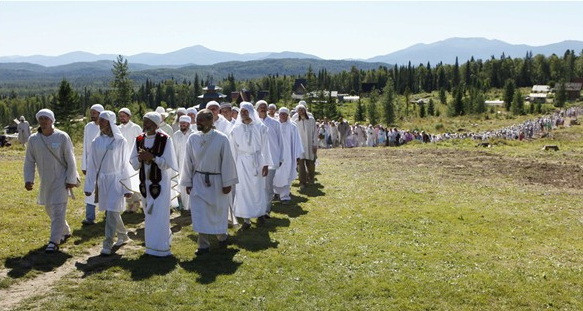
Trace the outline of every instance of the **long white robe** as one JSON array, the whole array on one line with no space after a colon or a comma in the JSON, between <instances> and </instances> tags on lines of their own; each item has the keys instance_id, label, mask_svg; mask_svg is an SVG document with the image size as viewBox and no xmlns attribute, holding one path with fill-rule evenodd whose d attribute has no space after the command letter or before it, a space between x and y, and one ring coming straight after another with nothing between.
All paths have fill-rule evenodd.
<instances>
[{"instance_id":1,"label":"long white robe","mask_svg":"<svg viewBox=\"0 0 583 311\"><path fill-rule=\"evenodd\" d=\"M146 254L157 256L166 256L171 255L170 248L171 237L170 224L171 177L170 172L178 172L178 166L172 140L169 136L163 154L155 158L155 162L161 170L161 182L160 180L161 191L160 195L155 199L150 195L150 188L151 182L148 177L151 164L144 163L144 167L146 174L146 189L147 195L144 199L145 229ZM130 162L135 170L140 168L141 163L138 159L138 155L137 148L133 148ZM154 143L154 136L145 138L145 148L151 148Z\"/></svg>"},{"instance_id":2,"label":"long white robe","mask_svg":"<svg viewBox=\"0 0 583 311\"><path fill-rule=\"evenodd\" d=\"M223 116L219 114L217 119L213 124L216 130L217 130L228 136L231 130L234 125L230 122Z\"/></svg>"},{"instance_id":3,"label":"long white robe","mask_svg":"<svg viewBox=\"0 0 583 311\"><path fill-rule=\"evenodd\" d=\"M283 159L282 164L276 172L274 179L274 187L283 187L290 186L297 177L297 160L304 152L298 130L295 124L288 120L287 122L281 123L281 127L283 146L282 153Z\"/></svg>"},{"instance_id":4,"label":"long white robe","mask_svg":"<svg viewBox=\"0 0 583 311\"><path fill-rule=\"evenodd\" d=\"M68 134L55 128L53 135L48 136L44 136L40 133L35 133L30 136L24 160L24 178L25 182L35 182L35 170L38 168L40 183L37 201L38 205L45 205L66 204L68 200L68 192L66 188L66 183L72 184L76 184L78 176L72 143ZM52 155L48 151L47 146L62 161L63 165ZM63 164L67 165L66 171Z\"/></svg>"},{"instance_id":5,"label":"long white robe","mask_svg":"<svg viewBox=\"0 0 583 311\"><path fill-rule=\"evenodd\" d=\"M230 132L229 139L236 165L239 182L236 189L234 204L234 212L235 216L243 218L254 218L265 215L266 211L265 177L262 176L262 167L274 165L269 150L269 142L267 134L268 128L260 122L253 121L251 124L236 123Z\"/></svg>"},{"instance_id":6,"label":"long white robe","mask_svg":"<svg viewBox=\"0 0 583 311\"><path fill-rule=\"evenodd\" d=\"M126 149L127 157L127 163L129 166L129 159L131 155L132 149L135 143L136 137L142 134L142 128L138 125L130 121L126 124L120 124L118 127L123 135L127 142L127 151ZM138 171L134 169L130 166L129 168L131 177L127 180L123 181L124 185L132 190L132 191L137 192L139 191L139 180Z\"/></svg>"},{"instance_id":7,"label":"long white robe","mask_svg":"<svg viewBox=\"0 0 583 311\"><path fill-rule=\"evenodd\" d=\"M91 151L88 156L87 171L85 181L84 192L94 192L97 181L99 208L103 211L122 212L124 208L124 194L131 192L125 189L121 183L122 180L127 180L130 174L129 167L129 156L127 153L127 142L125 138L120 135L111 137L104 135L100 135L94 139L91 147Z\"/></svg>"},{"instance_id":8,"label":"long white robe","mask_svg":"<svg viewBox=\"0 0 583 311\"><path fill-rule=\"evenodd\" d=\"M233 159L230 145L226 135L216 130L211 130L207 133L199 132L190 135L186 145L184 162L181 174L180 185L184 187L192 187L190 194L191 213L193 230L200 233L209 234L226 234L228 225L228 214L232 198L230 194L224 194L221 188L235 185L238 181L237 170ZM219 175L209 175L210 186L205 185L205 173L214 173Z\"/></svg>"},{"instance_id":9,"label":"long white robe","mask_svg":"<svg viewBox=\"0 0 583 311\"><path fill-rule=\"evenodd\" d=\"M100 129L98 125L94 122L90 122L84 127L83 146L81 168L82 171L86 171L87 169L88 156L91 151L91 144L94 139L100 134ZM89 196L84 197L87 204L96 205L94 193Z\"/></svg>"},{"instance_id":10,"label":"long white robe","mask_svg":"<svg viewBox=\"0 0 583 311\"><path fill-rule=\"evenodd\" d=\"M18 139L21 144L26 144L31 134L31 131L30 126L28 121L23 121L18 124L17 128L18 134Z\"/></svg>"},{"instance_id":11,"label":"long white robe","mask_svg":"<svg viewBox=\"0 0 583 311\"><path fill-rule=\"evenodd\" d=\"M266 117L265 119L261 119L263 123L268 129L269 151L274 165L269 167L269 169L276 169L279 167L279 163L282 162L283 158L282 154L283 146L281 135L281 126L280 122L270 117Z\"/></svg>"},{"instance_id":12,"label":"long white robe","mask_svg":"<svg viewBox=\"0 0 583 311\"><path fill-rule=\"evenodd\" d=\"M306 119L299 119L299 117L295 123L300 135L304 152L300 158L314 161L316 157L313 150L314 147L317 147L318 143L318 131L316 123L314 117L310 117Z\"/></svg>"},{"instance_id":13,"label":"long white robe","mask_svg":"<svg viewBox=\"0 0 583 311\"><path fill-rule=\"evenodd\" d=\"M196 132L196 130L194 130L189 127L187 131L183 132L179 130L175 131L173 138L173 144L175 149L179 170L178 169L179 174L181 173L184 165L184 161L186 150L186 146L188 139L190 135ZM186 192L186 187L179 185L180 176L177 176L175 179L178 184L178 188L183 207L186 210L190 210L189 196Z\"/></svg>"}]
</instances>

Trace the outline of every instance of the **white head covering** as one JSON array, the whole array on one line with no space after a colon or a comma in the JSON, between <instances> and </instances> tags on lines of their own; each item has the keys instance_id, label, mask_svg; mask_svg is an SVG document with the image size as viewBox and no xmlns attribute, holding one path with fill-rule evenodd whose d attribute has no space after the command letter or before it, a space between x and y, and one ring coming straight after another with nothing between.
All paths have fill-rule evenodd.
<instances>
[{"instance_id":1,"label":"white head covering","mask_svg":"<svg viewBox=\"0 0 583 311\"><path fill-rule=\"evenodd\" d=\"M295 110L297 113L299 109L304 109L306 112L307 115L308 111L308 110L306 106L305 105L305 101L303 106L302 102L304 101L302 101L295 107L294 111Z\"/></svg>"},{"instance_id":2,"label":"white head covering","mask_svg":"<svg viewBox=\"0 0 583 311\"><path fill-rule=\"evenodd\" d=\"M101 113L103 110L104 112L104 107L100 104L95 104L91 106L90 110L94 110Z\"/></svg>"},{"instance_id":3,"label":"white head covering","mask_svg":"<svg viewBox=\"0 0 583 311\"><path fill-rule=\"evenodd\" d=\"M122 136L120 129L116 126L116 115L113 111L105 110L99 114L99 118L107 120L109 123L113 134L115 139L118 139L123 138L123 134Z\"/></svg>"},{"instance_id":4,"label":"white head covering","mask_svg":"<svg viewBox=\"0 0 583 311\"><path fill-rule=\"evenodd\" d=\"M53 124L55 121L54 113L50 110L45 108L46 109L42 109L37 112L36 116L37 122L41 116L47 117L52 120Z\"/></svg>"},{"instance_id":5,"label":"white head covering","mask_svg":"<svg viewBox=\"0 0 583 311\"><path fill-rule=\"evenodd\" d=\"M120 109L119 112L120 113L122 112L127 114L131 117L132 116L131 111L127 108L123 107L125 108Z\"/></svg>"},{"instance_id":6,"label":"white head covering","mask_svg":"<svg viewBox=\"0 0 583 311\"><path fill-rule=\"evenodd\" d=\"M221 103L220 106L221 110L223 108L232 108L232 107L231 103L223 102L225 103Z\"/></svg>"},{"instance_id":7,"label":"white head covering","mask_svg":"<svg viewBox=\"0 0 583 311\"><path fill-rule=\"evenodd\" d=\"M180 116L179 121L180 122L186 122L190 124L191 122L191 117L186 115L182 115L184 116Z\"/></svg>"},{"instance_id":8,"label":"white head covering","mask_svg":"<svg viewBox=\"0 0 583 311\"><path fill-rule=\"evenodd\" d=\"M212 106L216 106L220 108L220 104L218 102L214 101L209 101L206 105L206 107L207 109Z\"/></svg>"},{"instance_id":9,"label":"white head covering","mask_svg":"<svg viewBox=\"0 0 583 311\"><path fill-rule=\"evenodd\" d=\"M289 109L286 107L281 107L278 112L280 114L282 113L290 115L289 114Z\"/></svg>"},{"instance_id":10,"label":"white head covering","mask_svg":"<svg viewBox=\"0 0 583 311\"><path fill-rule=\"evenodd\" d=\"M272 108L277 109L277 106L276 105L272 103L273 104L269 104L268 108Z\"/></svg>"},{"instance_id":11,"label":"white head covering","mask_svg":"<svg viewBox=\"0 0 583 311\"><path fill-rule=\"evenodd\" d=\"M264 104L266 107L267 109L269 105L268 104L265 100L260 100L258 101L257 101L255 105L255 109L258 109L260 105Z\"/></svg>"},{"instance_id":12,"label":"white head covering","mask_svg":"<svg viewBox=\"0 0 583 311\"><path fill-rule=\"evenodd\" d=\"M160 115L162 119L165 119L168 115L168 114L165 109L161 106L159 106L157 107L155 112L156 112Z\"/></svg>"},{"instance_id":13,"label":"white head covering","mask_svg":"<svg viewBox=\"0 0 583 311\"><path fill-rule=\"evenodd\" d=\"M232 110L236 111L238 114L240 112L240 108L238 107L233 107Z\"/></svg>"},{"instance_id":14,"label":"white head covering","mask_svg":"<svg viewBox=\"0 0 583 311\"><path fill-rule=\"evenodd\" d=\"M257 112L253 107L252 103L248 102L241 102L240 107L240 111L245 110L249 112L249 116L252 120L252 122L261 122L259 116ZM243 123L242 120L242 113L240 112L237 117L236 124L239 123Z\"/></svg>"},{"instance_id":15,"label":"white head covering","mask_svg":"<svg viewBox=\"0 0 583 311\"><path fill-rule=\"evenodd\" d=\"M183 113L183 114L187 114L187 112L186 108L182 107L181 107L176 110L176 114Z\"/></svg>"},{"instance_id":16,"label":"white head covering","mask_svg":"<svg viewBox=\"0 0 583 311\"><path fill-rule=\"evenodd\" d=\"M21 116L19 120L21 121L25 121L25 117L23 116Z\"/></svg>"},{"instance_id":17,"label":"white head covering","mask_svg":"<svg viewBox=\"0 0 583 311\"><path fill-rule=\"evenodd\" d=\"M189 107L191 108L186 109L186 114L190 114L191 113L195 115L196 117L197 113L197 110L193 107Z\"/></svg>"},{"instance_id":18,"label":"white head covering","mask_svg":"<svg viewBox=\"0 0 583 311\"><path fill-rule=\"evenodd\" d=\"M146 118L152 121L153 122L159 127L162 121L162 118L158 112L148 112L142 117L145 118Z\"/></svg>"},{"instance_id":19,"label":"white head covering","mask_svg":"<svg viewBox=\"0 0 583 311\"><path fill-rule=\"evenodd\" d=\"M305 107L307 107L307 106L306 102L302 100L303 101L301 101L297 104Z\"/></svg>"}]
</instances>

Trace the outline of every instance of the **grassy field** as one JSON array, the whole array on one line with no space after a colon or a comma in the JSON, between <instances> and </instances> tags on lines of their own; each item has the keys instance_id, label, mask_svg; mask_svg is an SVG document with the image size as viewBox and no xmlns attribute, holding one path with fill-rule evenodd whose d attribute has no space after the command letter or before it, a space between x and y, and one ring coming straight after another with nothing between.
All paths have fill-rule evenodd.
<instances>
[{"instance_id":1,"label":"grassy field","mask_svg":"<svg viewBox=\"0 0 583 311\"><path fill-rule=\"evenodd\" d=\"M103 236L103 221L88 229L79 225L84 213L81 191L77 189L78 198L69 204L68 219L74 233L59 255L46 256L43 252L48 235L48 218L41 207L34 204L36 194L24 191L22 176L23 149L0 149L0 182L3 187L0 208L0 306L10 301L11 289L36 282L70 266L70 270L41 293L32 293L10 306L16 310L535 310L543 309L583 310L583 213L581 206L583 179L583 126L558 129L552 139L520 142L496 141L491 148L483 148L470 141L454 141L426 145L414 143L397 148L364 148L321 150L316 184L301 194L294 183L292 204L284 206L276 202L272 219L266 224L240 234L230 229L233 244L223 250L218 249L214 240L212 253L200 257L194 256L196 236L191 229L189 218L173 214L173 258L157 259L143 256L143 215L123 215L127 226L131 229L134 242L117 250L116 255L106 258L97 256ZM561 149L557 152L540 150L544 144L556 144Z\"/></svg>"}]
</instances>

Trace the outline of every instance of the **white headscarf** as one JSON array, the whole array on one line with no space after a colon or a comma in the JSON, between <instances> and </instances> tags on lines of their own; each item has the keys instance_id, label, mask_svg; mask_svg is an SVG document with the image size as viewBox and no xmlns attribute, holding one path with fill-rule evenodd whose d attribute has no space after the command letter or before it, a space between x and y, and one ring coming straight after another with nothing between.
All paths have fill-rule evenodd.
<instances>
[{"instance_id":1,"label":"white headscarf","mask_svg":"<svg viewBox=\"0 0 583 311\"><path fill-rule=\"evenodd\" d=\"M286 107L281 107L278 112L280 114L282 113L290 115L289 114L289 109Z\"/></svg>"},{"instance_id":2,"label":"white headscarf","mask_svg":"<svg viewBox=\"0 0 583 311\"><path fill-rule=\"evenodd\" d=\"M37 122L41 116L47 117L52 120L53 124L55 121L54 113L50 110L45 108L46 109L42 109L37 112L36 116Z\"/></svg>"},{"instance_id":3,"label":"white headscarf","mask_svg":"<svg viewBox=\"0 0 583 311\"><path fill-rule=\"evenodd\" d=\"M104 107L100 104L95 104L91 106L90 110L94 110L101 113L103 110L104 112Z\"/></svg>"},{"instance_id":4,"label":"white headscarf","mask_svg":"<svg viewBox=\"0 0 583 311\"><path fill-rule=\"evenodd\" d=\"M132 116L131 111L127 108L123 107L125 108L120 109L119 112L120 113L122 112L127 114L127 115L131 117Z\"/></svg>"},{"instance_id":5,"label":"white headscarf","mask_svg":"<svg viewBox=\"0 0 583 311\"><path fill-rule=\"evenodd\" d=\"M176 114L183 113L183 114L187 114L187 112L186 108L182 107L181 107L176 110Z\"/></svg>"},{"instance_id":6,"label":"white headscarf","mask_svg":"<svg viewBox=\"0 0 583 311\"><path fill-rule=\"evenodd\" d=\"M157 112L161 117L161 118L165 119L168 115L168 114L165 109L161 106L159 106L157 107L155 112Z\"/></svg>"},{"instance_id":7,"label":"white headscarf","mask_svg":"<svg viewBox=\"0 0 583 311\"><path fill-rule=\"evenodd\" d=\"M99 118L107 120L109 122L112 133L113 133L114 139L121 139L124 137L121 132L119 128L116 125L116 115L113 111L105 110L99 114Z\"/></svg>"},{"instance_id":8,"label":"white headscarf","mask_svg":"<svg viewBox=\"0 0 583 311\"><path fill-rule=\"evenodd\" d=\"M267 108L269 107L268 103L264 100L261 100L257 101L255 105L255 109L258 109L260 105L264 104L266 107Z\"/></svg>"},{"instance_id":9,"label":"white headscarf","mask_svg":"<svg viewBox=\"0 0 583 311\"><path fill-rule=\"evenodd\" d=\"M180 122L186 122L190 124L191 122L191 117L186 115L182 115L184 116L180 116L179 121Z\"/></svg>"},{"instance_id":10,"label":"white headscarf","mask_svg":"<svg viewBox=\"0 0 583 311\"><path fill-rule=\"evenodd\" d=\"M158 112L148 112L142 117L148 119L155 123L157 126L158 127L159 127L162 121L162 118Z\"/></svg>"},{"instance_id":11,"label":"white headscarf","mask_svg":"<svg viewBox=\"0 0 583 311\"><path fill-rule=\"evenodd\" d=\"M207 109L212 106L216 106L219 107L220 110L220 104L218 102L214 101L210 101L206 104L205 108L207 108Z\"/></svg>"},{"instance_id":12,"label":"white headscarf","mask_svg":"<svg viewBox=\"0 0 583 311\"><path fill-rule=\"evenodd\" d=\"M249 116L252 120L252 122L261 122L261 120L257 112L254 108L252 104L249 102L241 102L240 106L240 110L246 110L249 112ZM242 119L242 115L241 111L240 111L237 117L235 124L242 123L243 123Z\"/></svg>"}]
</instances>

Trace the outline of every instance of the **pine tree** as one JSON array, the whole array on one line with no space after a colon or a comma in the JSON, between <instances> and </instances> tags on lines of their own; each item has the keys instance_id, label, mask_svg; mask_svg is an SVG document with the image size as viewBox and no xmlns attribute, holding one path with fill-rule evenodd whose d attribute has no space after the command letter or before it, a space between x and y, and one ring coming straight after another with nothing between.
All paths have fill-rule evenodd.
<instances>
[{"instance_id":1,"label":"pine tree","mask_svg":"<svg viewBox=\"0 0 583 311\"><path fill-rule=\"evenodd\" d=\"M366 110L369 123L370 124L374 125L378 124L378 113L377 109L378 93L376 89L372 89L370 97L368 106Z\"/></svg>"},{"instance_id":2,"label":"pine tree","mask_svg":"<svg viewBox=\"0 0 583 311\"><path fill-rule=\"evenodd\" d=\"M384 125L389 126L395 122L395 109L394 105L395 97L395 93L393 85L392 80L389 80L383 90L383 95L381 105L382 105L383 117Z\"/></svg>"},{"instance_id":3,"label":"pine tree","mask_svg":"<svg viewBox=\"0 0 583 311\"><path fill-rule=\"evenodd\" d=\"M524 108L524 100L521 92L518 88L515 93L512 101L511 108L511 112L515 115L522 115L525 113Z\"/></svg>"},{"instance_id":4,"label":"pine tree","mask_svg":"<svg viewBox=\"0 0 583 311\"><path fill-rule=\"evenodd\" d=\"M505 105L506 110L510 112L510 107L512 102L514 98L514 94L516 89L515 81L511 79L507 79L504 88L503 98Z\"/></svg>"},{"instance_id":5,"label":"pine tree","mask_svg":"<svg viewBox=\"0 0 583 311\"><path fill-rule=\"evenodd\" d=\"M433 99L430 99L428 105L427 112L429 116L434 116L435 114L435 105Z\"/></svg>"},{"instance_id":6,"label":"pine tree","mask_svg":"<svg viewBox=\"0 0 583 311\"><path fill-rule=\"evenodd\" d=\"M60 123L60 128L69 133L71 129L71 119L76 118L79 111L80 99L78 93L74 91L69 83L65 78L61 82L58 92L53 97L51 103L51 108L55 115L56 121Z\"/></svg>"},{"instance_id":7,"label":"pine tree","mask_svg":"<svg viewBox=\"0 0 583 311\"><path fill-rule=\"evenodd\" d=\"M355 114L355 122L361 122L365 120L365 109L360 99L359 99L357 103Z\"/></svg>"},{"instance_id":8,"label":"pine tree","mask_svg":"<svg viewBox=\"0 0 583 311\"><path fill-rule=\"evenodd\" d=\"M566 84L564 79L562 79L559 84L558 88L554 102L554 106L557 107L564 107L565 103L566 103L567 97Z\"/></svg>"},{"instance_id":9,"label":"pine tree","mask_svg":"<svg viewBox=\"0 0 583 311\"><path fill-rule=\"evenodd\" d=\"M127 59L124 59L122 55L118 55L117 61L114 61L112 72L114 76L114 80L110 83L114 90L113 98L115 107L125 107L129 105L132 101L133 89L133 82L129 77L130 73L128 64Z\"/></svg>"}]
</instances>

